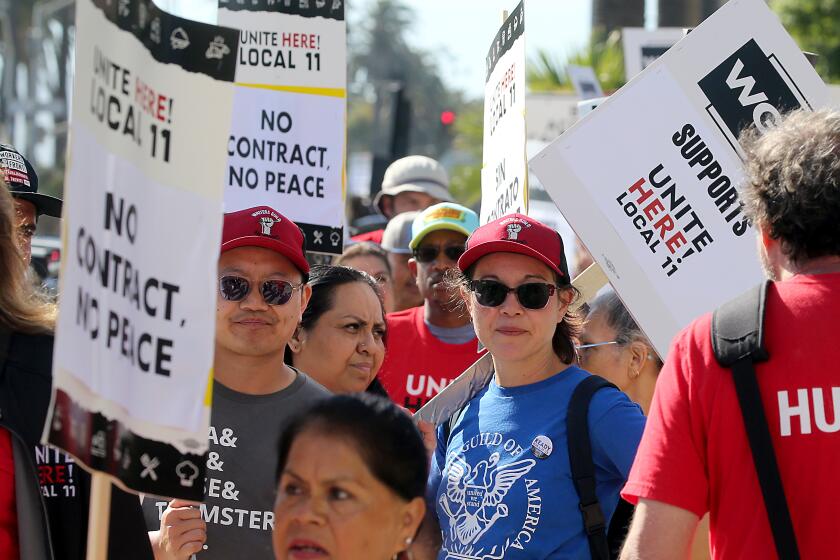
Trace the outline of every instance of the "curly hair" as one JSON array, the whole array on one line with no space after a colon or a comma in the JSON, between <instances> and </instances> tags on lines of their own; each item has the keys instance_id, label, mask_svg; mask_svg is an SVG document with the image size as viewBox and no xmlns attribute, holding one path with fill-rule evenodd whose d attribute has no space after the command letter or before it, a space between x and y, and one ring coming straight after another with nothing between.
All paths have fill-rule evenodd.
<instances>
[{"instance_id":1,"label":"curly hair","mask_svg":"<svg viewBox=\"0 0 840 560\"><path fill-rule=\"evenodd\" d=\"M745 132L740 139L746 154L746 180L741 195L746 214L754 224L763 226L771 237L780 241L785 255L794 263L798 264L816 258L840 254L840 229L837 225L840 214L840 111L827 109L814 112L798 111L790 113L779 126L762 135L755 128Z\"/></svg>"}]
</instances>

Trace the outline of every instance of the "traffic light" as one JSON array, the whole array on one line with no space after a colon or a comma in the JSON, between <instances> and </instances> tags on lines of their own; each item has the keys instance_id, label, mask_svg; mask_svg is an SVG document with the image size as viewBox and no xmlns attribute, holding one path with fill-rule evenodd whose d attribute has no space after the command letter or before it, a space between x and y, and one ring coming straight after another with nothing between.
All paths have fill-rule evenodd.
<instances>
[{"instance_id":1,"label":"traffic light","mask_svg":"<svg viewBox=\"0 0 840 560\"><path fill-rule=\"evenodd\" d=\"M456 119L456 115L454 111L450 110L443 110L440 114L440 119L441 125L448 128L454 124Z\"/></svg>"}]
</instances>

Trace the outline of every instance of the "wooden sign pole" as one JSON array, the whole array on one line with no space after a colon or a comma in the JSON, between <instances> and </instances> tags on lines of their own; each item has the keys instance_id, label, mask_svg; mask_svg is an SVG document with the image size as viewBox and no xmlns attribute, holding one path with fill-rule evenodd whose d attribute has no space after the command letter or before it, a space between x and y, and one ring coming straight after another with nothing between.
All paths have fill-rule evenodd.
<instances>
[{"instance_id":1,"label":"wooden sign pole","mask_svg":"<svg viewBox=\"0 0 840 560\"><path fill-rule=\"evenodd\" d=\"M90 497L86 560L107 560L111 491L112 485L107 475L98 472L92 474L92 484Z\"/></svg>"}]
</instances>

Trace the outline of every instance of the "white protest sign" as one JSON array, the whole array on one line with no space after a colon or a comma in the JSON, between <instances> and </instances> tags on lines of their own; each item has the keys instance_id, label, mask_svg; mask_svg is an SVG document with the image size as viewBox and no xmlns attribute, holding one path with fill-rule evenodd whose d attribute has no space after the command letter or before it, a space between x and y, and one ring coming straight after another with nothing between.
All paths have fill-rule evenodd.
<instances>
[{"instance_id":1,"label":"white protest sign","mask_svg":"<svg viewBox=\"0 0 840 560\"><path fill-rule=\"evenodd\" d=\"M736 188L743 172L737 135L745 126L755 123L763 130L773 125L781 112L798 108L811 109L825 104L829 95L824 84L763 0L743 0L727 4L598 108L530 161L531 168L588 248L662 357L675 333L698 315L707 312L762 280L754 232L741 211Z\"/></svg>"},{"instance_id":2,"label":"white protest sign","mask_svg":"<svg viewBox=\"0 0 840 560\"><path fill-rule=\"evenodd\" d=\"M161 12L151 1L115 4L106 0L79 0L76 4L76 66L63 221L65 249L61 273L61 298L54 359L53 407L44 436L93 470L109 474L124 488L158 495L202 499L210 408L209 391L213 358L217 267L222 221L223 157L231 114L237 31L196 23Z\"/></svg>"},{"instance_id":3,"label":"white protest sign","mask_svg":"<svg viewBox=\"0 0 840 560\"><path fill-rule=\"evenodd\" d=\"M654 61L661 56L684 36L684 30L680 28L660 28L648 30L643 28L625 27L622 31L622 37L626 80L630 80Z\"/></svg>"},{"instance_id":4,"label":"white protest sign","mask_svg":"<svg viewBox=\"0 0 840 560\"><path fill-rule=\"evenodd\" d=\"M327 0L315 2L296 2L219 0L219 23L241 29L236 74L237 85L230 136L227 148L228 160L225 181L225 212L262 205L273 207L298 224L304 232L308 251L333 254L342 253L344 216L344 181L346 129L346 32L343 0Z\"/></svg>"},{"instance_id":5,"label":"white protest sign","mask_svg":"<svg viewBox=\"0 0 840 560\"><path fill-rule=\"evenodd\" d=\"M503 215L514 212L526 213L528 205L527 196L527 172L525 110L525 72L524 3L520 2L499 29L490 47L486 60L487 73L485 91L483 141L483 164L481 173L482 195L480 218L482 224L492 221Z\"/></svg>"},{"instance_id":6,"label":"white protest sign","mask_svg":"<svg viewBox=\"0 0 840 560\"><path fill-rule=\"evenodd\" d=\"M592 67L586 66L567 65L566 69L568 77L572 83L575 90L580 98L584 100L595 98L603 97L604 93L597 77Z\"/></svg>"}]
</instances>

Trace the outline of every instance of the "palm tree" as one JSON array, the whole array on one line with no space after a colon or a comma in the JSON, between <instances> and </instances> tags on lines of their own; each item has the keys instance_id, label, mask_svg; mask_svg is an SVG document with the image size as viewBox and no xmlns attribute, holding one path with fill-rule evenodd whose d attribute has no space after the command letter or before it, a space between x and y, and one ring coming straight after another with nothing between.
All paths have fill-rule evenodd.
<instances>
[{"instance_id":1,"label":"palm tree","mask_svg":"<svg viewBox=\"0 0 840 560\"><path fill-rule=\"evenodd\" d=\"M587 46L573 53L564 61L559 60L546 51L538 51L536 60L527 67L526 78L530 91L554 91L571 90L571 85L566 77L565 67L569 64L592 67L604 90L608 92L620 88L625 82L624 74L623 53L621 46L620 34L618 30L613 31L607 35L599 30L594 30Z\"/></svg>"}]
</instances>

